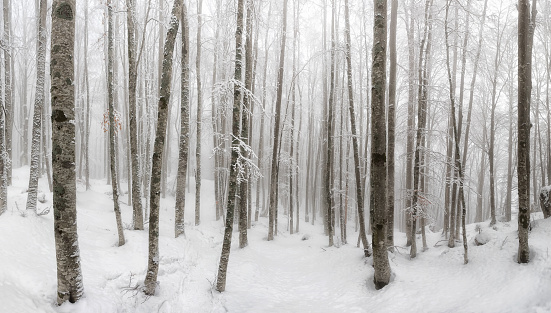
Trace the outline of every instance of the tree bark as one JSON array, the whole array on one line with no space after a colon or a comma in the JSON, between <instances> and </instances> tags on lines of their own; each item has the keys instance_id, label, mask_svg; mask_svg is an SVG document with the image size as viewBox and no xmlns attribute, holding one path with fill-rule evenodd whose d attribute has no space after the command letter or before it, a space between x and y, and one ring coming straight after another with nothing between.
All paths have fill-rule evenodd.
<instances>
[{"instance_id":1,"label":"tree bark","mask_svg":"<svg viewBox=\"0 0 551 313\"><path fill-rule=\"evenodd\" d=\"M167 32L166 40L164 46L164 56L161 83L159 93L157 125L152 161L151 173L150 208L149 231L149 246L148 265L147 272L144 284L144 291L146 295L154 295L157 284L157 277L160 259L159 252L159 220L160 192L161 170L166 137L168 112L171 93L172 63L175 41L179 25L179 20L182 8L182 0L175 0L173 5L170 22L170 26Z\"/></svg>"},{"instance_id":2,"label":"tree bark","mask_svg":"<svg viewBox=\"0 0 551 313\"><path fill-rule=\"evenodd\" d=\"M5 163L5 169L7 185L12 185L12 148L13 118L13 114L14 110L12 102L13 98L12 91L13 86L12 79L12 66L13 60L12 56L13 52L12 50L11 29L11 16L10 12L11 4L11 0L3 0L3 10L4 30L3 37L6 48L4 48L4 73L5 77L4 84L5 101L4 99L5 129L5 147L7 155L7 159Z\"/></svg>"},{"instance_id":3,"label":"tree bark","mask_svg":"<svg viewBox=\"0 0 551 313\"><path fill-rule=\"evenodd\" d=\"M195 226L200 224L201 181L201 145L202 137L201 139L202 115L202 92L201 69L201 44L202 14L202 0L197 1L197 18L198 22L197 35L197 44L196 67L197 95L197 127L196 131L197 135L196 148L196 190L195 213Z\"/></svg>"},{"instance_id":4,"label":"tree bark","mask_svg":"<svg viewBox=\"0 0 551 313\"><path fill-rule=\"evenodd\" d=\"M283 7L282 27L281 38L281 46L280 51L278 73L276 97L274 123L274 131L273 136L274 140L272 154L270 190L269 220L268 241L274 240L274 230L277 235L277 228L276 224L277 216L276 217L278 201L277 197L279 164L279 155L278 153L280 144L279 139L280 135L281 104L282 100L283 82L285 55L287 21L287 4L288 0L284 0ZM239 0L240 3L243 0Z\"/></svg>"},{"instance_id":5,"label":"tree bark","mask_svg":"<svg viewBox=\"0 0 551 313\"><path fill-rule=\"evenodd\" d=\"M175 238L185 233L184 226L185 201L186 177L188 169L189 139L190 133L189 129L190 93L190 76L189 53L189 28L186 4L182 4L182 48L181 91L181 127L179 141L179 157L177 175L176 200L175 209Z\"/></svg>"},{"instance_id":6,"label":"tree bark","mask_svg":"<svg viewBox=\"0 0 551 313\"><path fill-rule=\"evenodd\" d=\"M386 63L387 21L386 23L387 9L386 0L376 0L374 4L374 27L372 57L372 114L371 135L372 139L371 156L371 202L370 206L373 250L374 276L375 289L381 289L389 283L391 271L385 243L386 239L386 228L388 224L386 189L386 163L387 159L386 150L386 118L385 109Z\"/></svg>"},{"instance_id":7,"label":"tree bark","mask_svg":"<svg viewBox=\"0 0 551 313\"><path fill-rule=\"evenodd\" d=\"M133 218L133 230L143 230L143 212L141 198L141 177L140 172L137 123L137 115L136 111L137 105L136 91L137 87L137 72L136 49L135 8L136 10L135 0L126 0L127 12L127 29L129 79L128 87L129 101L129 123L130 129L129 133L130 139L131 161L131 167L132 177L130 178L132 182L132 196Z\"/></svg>"},{"instance_id":8,"label":"tree bark","mask_svg":"<svg viewBox=\"0 0 551 313\"><path fill-rule=\"evenodd\" d=\"M36 214L36 207L38 187L38 181L40 174L39 169L40 157L41 127L42 115L45 93L44 95L45 77L45 60L47 39L46 20L46 13L47 9L45 0L40 0L39 19L39 25L37 43L38 47L37 60L37 76L33 119L31 153L31 159L29 184L26 208L28 210L33 210Z\"/></svg>"},{"instance_id":9,"label":"tree bark","mask_svg":"<svg viewBox=\"0 0 551 313\"><path fill-rule=\"evenodd\" d=\"M237 15L237 23L235 35L236 43L236 51L234 79L234 91L232 115L233 116L232 125L232 136L231 159L228 196L224 236L217 277L216 286L216 290L220 292L225 291L226 285L227 268L229 260L233 228L234 217L234 213L236 205L238 184L237 179L237 169L240 144L238 138L240 131L239 127L240 123L241 105L241 89L240 82L242 78L242 57L243 51L242 46L244 7L244 0L238 0Z\"/></svg>"},{"instance_id":10,"label":"tree bark","mask_svg":"<svg viewBox=\"0 0 551 313\"><path fill-rule=\"evenodd\" d=\"M74 80L74 45L76 6L74 0L54 0L52 7L52 27L50 71L51 75L52 119L53 126L52 141L53 182L54 190L53 198L54 214L54 227L57 267L57 302L59 306L66 301L73 303L79 300L83 294L83 288L77 230L76 209L75 144L75 129L74 118L75 103L73 78Z\"/></svg>"}]
</instances>

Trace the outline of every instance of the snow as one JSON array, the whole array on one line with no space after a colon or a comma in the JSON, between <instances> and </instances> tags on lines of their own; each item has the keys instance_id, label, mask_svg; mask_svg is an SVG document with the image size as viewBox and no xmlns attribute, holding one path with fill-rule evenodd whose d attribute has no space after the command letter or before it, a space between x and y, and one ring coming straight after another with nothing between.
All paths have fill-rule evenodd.
<instances>
[{"instance_id":1,"label":"snow","mask_svg":"<svg viewBox=\"0 0 551 313\"><path fill-rule=\"evenodd\" d=\"M108 186L102 181L91 181L93 187L88 191L79 183L77 194L79 240L84 289L84 297L75 304L66 303L56 307L56 270L52 212L43 216L23 215L28 177L28 167L14 170L14 186L9 188L9 210L0 217L0 312L253 312L551 312L551 219L543 220L540 212L531 216L536 220L530 236L531 263L521 265L515 262L518 243L515 220L489 227L487 222L479 223L481 232L489 241L484 245L475 247L476 225L467 225L469 245L469 264L463 265L463 245L450 249L438 233L427 232L429 249L410 261L407 248L400 248L389 254L392 273L391 284L376 292L372 282L373 275L372 258L364 259L362 250L351 244L328 248L322 225L300 222L301 231L290 236L285 226L286 216L279 216L279 234L273 242L266 242L267 220L262 217L249 231L249 247L238 249L238 235L234 234L229 264L226 291L220 295L214 288L223 235L223 221L216 221L212 181L203 180L202 205L202 225L192 226L194 194L186 195L186 237L173 238L174 198L161 200L159 255L159 285L155 296L147 297L139 290L146 275L148 246L147 231L125 230L126 244L118 248L115 218ZM39 189L45 193L46 202L37 204L39 212L52 205L52 194L47 192L47 181L40 179ZM132 214L130 207L121 202L124 225L130 225ZM396 246L405 246L405 234L396 233ZM352 227L348 229L349 243L356 243L357 236Z\"/></svg>"}]
</instances>

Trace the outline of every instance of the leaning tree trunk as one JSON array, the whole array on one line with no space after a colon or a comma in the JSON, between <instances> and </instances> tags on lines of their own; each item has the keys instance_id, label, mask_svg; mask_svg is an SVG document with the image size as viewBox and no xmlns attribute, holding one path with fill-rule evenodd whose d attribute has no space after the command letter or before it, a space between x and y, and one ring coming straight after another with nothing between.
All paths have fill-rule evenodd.
<instances>
[{"instance_id":1,"label":"leaning tree trunk","mask_svg":"<svg viewBox=\"0 0 551 313\"><path fill-rule=\"evenodd\" d=\"M386 59L387 25L386 21L387 11L387 5L386 0L376 0L374 11L374 28L372 58L372 112L371 135L372 139L371 156L371 202L370 206L372 233L373 255L374 271L375 269L374 279L375 289L381 289L389 283L391 271L390 267L385 243L386 239L387 216L386 181L386 120L385 108L386 64Z\"/></svg>"},{"instance_id":2,"label":"leaning tree trunk","mask_svg":"<svg viewBox=\"0 0 551 313\"><path fill-rule=\"evenodd\" d=\"M242 52L243 14L244 0L238 0L237 23L235 36L236 40L236 53L234 79L234 87L232 132L233 137L231 151L231 160L229 180L229 186L227 202L227 207L224 236L217 277L216 288L219 292L225 291L226 283L227 268L229 260L232 236L233 229L234 215L236 204L238 182L237 181L237 172L239 149L240 144L238 138L239 134L240 116L242 112L241 107L241 94L242 64Z\"/></svg>"},{"instance_id":3,"label":"leaning tree trunk","mask_svg":"<svg viewBox=\"0 0 551 313\"><path fill-rule=\"evenodd\" d=\"M173 6L171 16L170 25L164 45L164 56L162 68L162 75L159 93L157 125L152 161L151 174L150 203L149 236L149 249L147 273L144 284L144 291L146 295L154 295L157 284L157 277L160 257L159 254L159 221L160 189L161 173L163 154L165 145L167 126L168 110L170 102L171 90L172 66L172 60L176 36L178 31L180 13L182 6L182 0L175 0Z\"/></svg>"},{"instance_id":4,"label":"leaning tree trunk","mask_svg":"<svg viewBox=\"0 0 551 313\"><path fill-rule=\"evenodd\" d=\"M127 11L128 51L129 81L128 85L129 89L129 113L131 164L131 175L132 187L133 224L134 230L141 230L144 228L143 221L143 213L141 199L141 178L140 171L138 142L137 119L137 115L136 111L137 105L136 91L137 87L137 71L135 29L135 0L126 0Z\"/></svg>"},{"instance_id":5,"label":"leaning tree trunk","mask_svg":"<svg viewBox=\"0 0 551 313\"><path fill-rule=\"evenodd\" d=\"M281 44L277 83L276 102L275 106L276 110L274 120L274 130L273 135L274 140L272 154L271 176L270 187L269 222L268 237L268 241L274 240L274 230L277 217L277 205L278 201L277 197L279 164L279 159L278 154L280 142L279 143L281 108L283 85L284 66L285 56L286 33L287 23L287 4L288 0L284 0L283 9ZM240 3L243 0L239 0Z\"/></svg>"},{"instance_id":6,"label":"leaning tree trunk","mask_svg":"<svg viewBox=\"0 0 551 313\"><path fill-rule=\"evenodd\" d=\"M109 137L109 148L111 180L114 206L118 235L118 245L120 246L124 245L125 241L122 223L121 214L119 203L119 182L117 176L117 165L118 161L116 157L116 147L115 143L116 131L114 107L114 70L114 40L113 17L113 8L111 0L107 0L108 16L108 87Z\"/></svg>"},{"instance_id":7,"label":"leaning tree trunk","mask_svg":"<svg viewBox=\"0 0 551 313\"><path fill-rule=\"evenodd\" d=\"M39 26L37 44L38 44L37 63L37 75L36 90L33 117L32 139L31 150L31 159L29 185L28 192L26 209L33 210L36 214L36 207L38 187L40 155L42 109L44 104L45 66L45 60L47 39L46 20L46 10L47 12L46 0L40 0Z\"/></svg>"},{"instance_id":8,"label":"leaning tree trunk","mask_svg":"<svg viewBox=\"0 0 551 313\"><path fill-rule=\"evenodd\" d=\"M348 96L350 116L352 139L353 153L354 155L356 191L356 198L359 221L360 236L364 250L365 257L370 257L369 247L369 243L367 239L365 227L364 200L364 195L362 186L360 168L361 170L360 155L356 125L356 118L354 106L353 89L353 82L351 52L351 39L350 32L349 9L348 0L345 0L345 26L346 54L348 86Z\"/></svg>"},{"instance_id":9,"label":"leaning tree trunk","mask_svg":"<svg viewBox=\"0 0 551 313\"><path fill-rule=\"evenodd\" d=\"M50 64L51 82L52 121L53 125L52 140L53 185L54 227L57 265L57 302L60 306L66 301L73 303L79 300L83 294L83 288L77 230L76 209L75 145L75 126L74 121L75 102L73 81L74 77L74 45L76 5L74 0L54 0L52 7L52 19L51 60Z\"/></svg>"},{"instance_id":10,"label":"leaning tree trunk","mask_svg":"<svg viewBox=\"0 0 551 313\"><path fill-rule=\"evenodd\" d=\"M189 128L190 88L190 76L189 53L189 29L186 4L182 4L182 60L181 79L182 83L181 98L181 128L179 142L179 157L177 175L176 200L175 211L175 237L185 233L184 226L185 198L186 178L188 167L189 139Z\"/></svg>"}]
</instances>

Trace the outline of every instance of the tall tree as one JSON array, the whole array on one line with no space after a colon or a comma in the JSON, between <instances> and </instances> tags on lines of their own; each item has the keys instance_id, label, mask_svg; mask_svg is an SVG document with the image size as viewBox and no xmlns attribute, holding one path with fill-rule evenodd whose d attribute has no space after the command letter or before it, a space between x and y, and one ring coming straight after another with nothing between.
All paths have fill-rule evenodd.
<instances>
[{"instance_id":1,"label":"tall tree","mask_svg":"<svg viewBox=\"0 0 551 313\"><path fill-rule=\"evenodd\" d=\"M374 4L374 18L372 58L372 112L371 135L372 140L371 155L371 172L370 176L371 186L370 208L372 232L374 275L375 289L381 289L389 283L391 271L386 248L386 229L388 224L386 189L386 163L387 159L386 148L386 119L385 108L386 74L387 24L386 20L387 14L387 0L376 0Z\"/></svg>"},{"instance_id":2,"label":"tall tree","mask_svg":"<svg viewBox=\"0 0 551 313\"><path fill-rule=\"evenodd\" d=\"M221 254L219 264L216 285L216 289L220 292L225 291L226 284L227 268L229 260L232 236L233 229L234 215L236 204L237 189L238 185L237 178L237 170L240 144L239 139L239 131L241 108L241 88L240 84L242 77L242 59L243 49L242 45L244 8L244 0L238 0L237 21L235 36L236 44L236 52L234 76L234 84L232 118L233 116L232 127L232 135L231 160L229 182L229 188L227 202L227 207L224 236Z\"/></svg>"},{"instance_id":3,"label":"tall tree","mask_svg":"<svg viewBox=\"0 0 551 313\"><path fill-rule=\"evenodd\" d=\"M76 5L74 0L54 0L52 7L52 27L50 72L51 78L52 130L52 148L54 225L57 266L57 303L60 305L66 301L73 303L79 300L83 294L83 288L77 230L76 209L75 145L75 120L74 71L74 49Z\"/></svg>"},{"instance_id":4,"label":"tall tree","mask_svg":"<svg viewBox=\"0 0 551 313\"><path fill-rule=\"evenodd\" d=\"M137 97L136 93L137 87L137 51L136 47L135 10L136 9L135 0L126 0L127 12L127 29L128 57L129 79L128 87L129 103L129 124L130 128L129 133L130 139L131 161L131 167L132 177L130 178L132 182L132 196L133 218L133 228L136 230L141 230L144 228L143 221L143 214L141 198L141 180L139 159L137 117Z\"/></svg>"},{"instance_id":5,"label":"tall tree","mask_svg":"<svg viewBox=\"0 0 551 313\"><path fill-rule=\"evenodd\" d=\"M190 88L190 76L189 53L189 27L187 13L187 8L184 2L182 5L182 46L181 61L182 65L181 72L181 122L179 142L179 157L177 175L175 214L175 238L184 233L185 192L186 186L186 178L188 167L189 139L189 128Z\"/></svg>"},{"instance_id":6,"label":"tall tree","mask_svg":"<svg viewBox=\"0 0 551 313\"><path fill-rule=\"evenodd\" d=\"M329 92L326 127L327 148L325 154L324 182L325 186L325 190L324 197L326 210L326 224L329 241L328 245L333 247L334 241L334 215L335 217L333 198L333 176L334 154L334 146L333 129L334 119L333 115L335 104L335 71L336 63L335 59L336 49L335 21L336 9L336 1L332 1L331 20L331 38L330 63Z\"/></svg>"},{"instance_id":7,"label":"tall tree","mask_svg":"<svg viewBox=\"0 0 551 313\"><path fill-rule=\"evenodd\" d=\"M391 15L389 39L390 59L389 86L388 128L387 167L387 207L388 213L387 222L388 222L386 238L386 244L389 248L394 246L394 202L395 198L394 194L395 174L395 134L396 104L397 67L396 44L398 0L391 0Z\"/></svg>"},{"instance_id":8,"label":"tall tree","mask_svg":"<svg viewBox=\"0 0 551 313\"><path fill-rule=\"evenodd\" d=\"M85 3L85 25L84 27L85 31L84 38L84 74L86 93L86 111L85 134L85 141L84 145L85 153L85 168L86 190L90 190L90 166L89 158L90 127L90 114L91 110L90 99L90 86L88 66L88 49L89 31L88 33L89 25L89 3L87 0ZM46 157L46 162L47 168L49 163ZM47 144L43 144L45 148ZM45 138L43 135L43 139Z\"/></svg>"},{"instance_id":9,"label":"tall tree","mask_svg":"<svg viewBox=\"0 0 551 313\"><path fill-rule=\"evenodd\" d=\"M108 89L109 133L110 170L111 178L112 192L118 235L118 245L120 246L124 245L125 241L120 208L119 201L119 182L117 176L117 167L118 161L116 157L116 147L115 143L116 133L115 109L114 104L115 100L114 95L114 53L114 36L113 13L113 7L112 0L107 0L108 18L108 66L107 73L108 83L107 81Z\"/></svg>"},{"instance_id":10,"label":"tall tree","mask_svg":"<svg viewBox=\"0 0 551 313\"><path fill-rule=\"evenodd\" d=\"M202 14L202 0L197 0L197 22L198 20L197 37L196 72L197 92L197 122L196 131L197 135L196 146L196 190L195 213L195 224L196 226L200 224L200 206L201 198L200 200L201 190L201 144L202 112L202 92L201 69L201 44Z\"/></svg>"},{"instance_id":11,"label":"tall tree","mask_svg":"<svg viewBox=\"0 0 551 313\"><path fill-rule=\"evenodd\" d=\"M349 113L351 125L352 141L353 153L354 155L356 191L356 199L359 222L360 234L359 234L364 250L365 257L370 256L369 245L366 234L364 216L364 196L361 179L361 166L356 124L356 117L354 105L353 79L352 70L351 47L349 1L345 0L345 23L346 57L347 67L348 89Z\"/></svg>"},{"instance_id":12,"label":"tall tree","mask_svg":"<svg viewBox=\"0 0 551 313\"><path fill-rule=\"evenodd\" d=\"M281 109L283 86L284 65L285 59L286 32L287 26L287 4L288 0L284 0L283 9L281 39L277 84L274 123L274 129L273 133L274 143L273 143L271 172L270 189L269 220L268 239L269 241L274 239L274 228L276 228L275 224L277 219L277 205L278 201L277 196L278 183L279 161L280 131Z\"/></svg>"},{"instance_id":13,"label":"tall tree","mask_svg":"<svg viewBox=\"0 0 551 313\"><path fill-rule=\"evenodd\" d=\"M530 33L535 25L535 12L536 0L533 1L533 13L531 17L529 0L519 0L518 5L518 125L518 159L517 163L518 179L518 192L519 202L518 225L519 246L517 259L519 263L528 263L530 259L528 241L528 233L530 221L530 161L529 157L530 145L530 107L531 79L531 56Z\"/></svg>"},{"instance_id":14,"label":"tall tree","mask_svg":"<svg viewBox=\"0 0 551 313\"><path fill-rule=\"evenodd\" d=\"M144 284L144 293L147 295L154 295L157 284L157 277L160 259L158 242L159 240L159 216L160 194L161 169L166 137L168 113L171 93L172 67L172 60L174 51L175 41L179 25L179 20L182 9L182 0L175 0L172 9L170 23L164 46L164 57L162 63L162 72L161 83L159 93L157 125L152 161L151 176L149 234L149 246L148 265L147 272Z\"/></svg>"},{"instance_id":15,"label":"tall tree","mask_svg":"<svg viewBox=\"0 0 551 313\"><path fill-rule=\"evenodd\" d=\"M36 212L36 207L38 187L40 155L40 148L42 128L41 122L45 93L44 95L45 77L45 60L47 39L46 20L46 14L47 8L45 0L40 0L39 17L39 23L37 43L38 47L37 52L37 68L36 89L33 116L32 138L31 151L31 160L28 192L26 208Z\"/></svg>"},{"instance_id":16,"label":"tall tree","mask_svg":"<svg viewBox=\"0 0 551 313\"><path fill-rule=\"evenodd\" d=\"M3 18L4 24L3 41L6 46L4 49L4 73L5 77L4 84L4 108L5 130L4 140L5 142L5 148L7 156L7 161L5 158L5 169L7 184L12 185L12 144L13 122L13 114L14 110L12 102L13 97L12 92L13 83L12 82L12 68L13 56L11 34L11 16L10 12L11 8L11 0L3 0Z\"/></svg>"}]
</instances>

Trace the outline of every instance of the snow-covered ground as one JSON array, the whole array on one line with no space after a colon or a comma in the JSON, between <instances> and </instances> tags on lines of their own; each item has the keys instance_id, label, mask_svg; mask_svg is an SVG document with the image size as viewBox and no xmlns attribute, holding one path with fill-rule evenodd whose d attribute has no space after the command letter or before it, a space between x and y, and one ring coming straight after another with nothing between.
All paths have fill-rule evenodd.
<instances>
[{"instance_id":1,"label":"snow-covered ground","mask_svg":"<svg viewBox=\"0 0 551 313\"><path fill-rule=\"evenodd\" d=\"M481 222L482 231L490 242L482 246L474 246L475 225L468 225L469 265L463 265L463 247L449 249L441 240L440 233L428 233L428 251L420 252L415 260L410 260L406 248L400 248L390 255L393 282L377 292L372 284L373 270L370 259L363 259L361 250L354 246L358 235L348 228L350 245L328 248L321 224L313 226L301 220L300 233L289 235L285 225L286 217L279 216L280 231L274 242L267 242L267 219L261 218L249 232L249 247L238 249L236 233L230 259L226 292L220 294L213 289L223 235L222 221L215 221L212 181L203 181L202 204L202 223L198 228L187 222L186 237L173 239L174 198L162 199L159 284L156 296L148 297L138 290L145 276L148 248L146 231L125 230L127 245L116 247L117 237L109 187L102 181L93 181L92 190L85 193L83 185L78 185L78 229L85 295L77 304L54 305L56 294L56 272L52 212L41 217L25 212L28 167L14 170L14 186L9 188L9 209L0 219L0 312L108 312L398 312L551 312L551 219L543 220L541 214L534 214L536 224L530 235L531 264L517 265L515 256L517 248L516 219L510 223L498 223L493 229ZM193 221L194 195L188 193L186 220ZM131 219L131 208L123 204L123 221L129 225ZM39 212L52 205L51 194L46 193L47 203L39 203ZM405 234L396 234L396 245L405 246ZM47 190L46 181L40 180L40 190Z\"/></svg>"}]
</instances>

